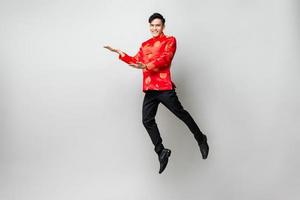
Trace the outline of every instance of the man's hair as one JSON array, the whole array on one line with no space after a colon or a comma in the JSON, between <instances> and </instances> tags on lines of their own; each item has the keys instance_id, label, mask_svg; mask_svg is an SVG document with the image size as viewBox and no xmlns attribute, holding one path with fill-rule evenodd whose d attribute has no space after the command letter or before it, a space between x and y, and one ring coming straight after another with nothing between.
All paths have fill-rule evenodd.
<instances>
[{"instance_id":1,"label":"man's hair","mask_svg":"<svg viewBox=\"0 0 300 200\"><path fill-rule=\"evenodd\" d=\"M150 23L155 19L160 19L161 20L163 25L165 24L165 18L159 13L156 13L152 14L149 18L148 22Z\"/></svg>"}]
</instances>

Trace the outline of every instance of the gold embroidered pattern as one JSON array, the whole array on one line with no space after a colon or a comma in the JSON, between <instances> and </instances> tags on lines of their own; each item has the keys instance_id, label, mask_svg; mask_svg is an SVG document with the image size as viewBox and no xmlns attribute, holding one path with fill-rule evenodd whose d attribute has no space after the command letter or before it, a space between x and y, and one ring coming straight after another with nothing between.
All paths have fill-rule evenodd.
<instances>
[{"instance_id":1,"label":"gold embroidered pattern","mask_svg":"<svg viewBox=\"0 0 300 200\"><path fill-rule=\"evenodd\" d=\"M165 79L167 77L167 73L161 73L159 74L160 78Z\"/></svg>"},{"instance_id":2,"label":"gold embroidered pattern","mask_svg":"<svg viewBox=\"0 0 300 200\"><path fill-rule=\"evenodd\" d=\"M150 76L148 76L145 80L145 82L147 85L150 84L151 80Z\"/></svg>"}]
</instances>

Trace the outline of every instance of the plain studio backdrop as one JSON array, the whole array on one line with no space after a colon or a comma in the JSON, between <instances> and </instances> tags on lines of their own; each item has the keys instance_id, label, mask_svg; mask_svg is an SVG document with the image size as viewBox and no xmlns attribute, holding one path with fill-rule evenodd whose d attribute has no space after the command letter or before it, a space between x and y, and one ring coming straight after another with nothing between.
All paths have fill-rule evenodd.
<instances>
[{"instance_id":1,"label":"plain studio backdrop","mask_svg":"<svg viewBox=\"0 0 300 200\"><path fill-rule=\"evenodd\" d=\"M246 0L142 1L88 0L84 1L42 0L0 0L0 107L1 111L0 132L0 200L7 200L154 200L199 200L266 200L299 199L300 135L300 104L299 15L300 3L296 0ZM155 12L161 12L166 19L165 35L174 35L177 40L177 51L173 60L171 71L179 99L209 139L210 153L207 160L203 160L196 142L186 125L160 103L156 119L165 145L173 151L164 174L158 174L159 163L150 139L142 123L142 104L144 95L142 91L142 71L132 68L118 59L118 55L103 48L103 45L110 45L133 55L137 52L141 43L150 38L148 17Z\"/></svg>"}]
</instances>

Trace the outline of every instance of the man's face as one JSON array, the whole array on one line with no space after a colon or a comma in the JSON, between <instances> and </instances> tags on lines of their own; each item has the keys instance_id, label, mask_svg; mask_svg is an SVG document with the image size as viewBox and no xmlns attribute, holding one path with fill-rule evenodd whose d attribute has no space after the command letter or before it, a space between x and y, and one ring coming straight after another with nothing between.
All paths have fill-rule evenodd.
<instances>
[{"instance_id":1,"label":"man's face","mask_svg":"<svg viewBox=\"0 0 300 200\"><path fill-rule=\"evenodd\" d=\"M157 37L158 36L162 33L164 29L164 25L163 25L161 20L157 18L153 20L152 21L150 24L150 31L153 37Z\"/></svg>"}]
</instances>

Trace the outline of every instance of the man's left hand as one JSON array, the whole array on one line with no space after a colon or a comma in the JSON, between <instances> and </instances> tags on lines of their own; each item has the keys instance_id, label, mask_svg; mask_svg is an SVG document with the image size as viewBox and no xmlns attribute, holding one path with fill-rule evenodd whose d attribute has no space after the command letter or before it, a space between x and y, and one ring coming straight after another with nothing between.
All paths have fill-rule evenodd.
<instances>
[{"instance_id":1,"label":"man's left hand","mask_svg":"<svg viewBox=\"0 0 300 200\"><path fill-rule=\"evenodd\" d=\"M129 64L129 65L135 68L141 69L145 69L146 67L147 66L143 63L139 62L136 63L138 64L132 63Z\"/></svg>"}]
</instances>

